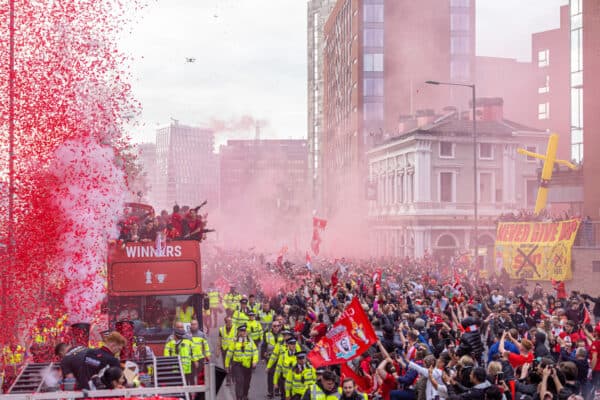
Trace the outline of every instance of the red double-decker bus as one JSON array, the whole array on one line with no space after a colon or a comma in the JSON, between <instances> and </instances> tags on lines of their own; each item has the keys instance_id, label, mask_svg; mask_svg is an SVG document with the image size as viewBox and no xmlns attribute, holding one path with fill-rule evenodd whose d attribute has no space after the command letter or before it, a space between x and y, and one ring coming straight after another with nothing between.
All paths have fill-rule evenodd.
<instances>
[{"instance_id":1,"label":"red double-decker bus","mask_svg":"<svg viewBox=\"0 0 600 400\"><path fill-rule=\"evenodd\" d=\"M202 291L200 242L193 240L168 241L159 245L153 242L133 243L124 243L116 242L109 244L107 267L108 291L108 316L110 328L114 328L116 322L126 320L133 322L134 336L143 336L149 345L162 353L161 347L171 333L178 312L189 312L191 306L201 325L202 323Z\"/></svg>"}]
</instances>

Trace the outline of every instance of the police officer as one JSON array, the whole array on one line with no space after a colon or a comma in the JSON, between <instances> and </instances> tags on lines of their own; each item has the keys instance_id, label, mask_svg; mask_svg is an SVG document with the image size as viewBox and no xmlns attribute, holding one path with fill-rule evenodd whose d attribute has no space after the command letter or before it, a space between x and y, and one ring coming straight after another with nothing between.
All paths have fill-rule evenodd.
<instances>
[{"instance_id":1,"label":"police officer","mask_svg":"<svg viewBox=\"0 0 600 400\"><path fill-rule=\"evenodd\" d=\"M341 396L337 389L337 376L332 372L327 370L322 373L320 380L317 380L317 383L308 388L301 400L339 400Z\"/></svg>"},{"instance_id":2,"label":"police officer","mask_svg":"<svg viewBox=\"0 0 600 400\"><path fill-rule=\"evenodd\" d=\"M253 340L258 349L260 345L263 335L263 330L261 325L256 319L256 315L253 311L249 311L248 314L249 319L246 324L249 337Z\"/></svg>"},{"instance_id":3,"label":"police officer","mask_svg":"<svg viewBox=\"0 0 600 400\"><path fill-rule=\"evenodd\" d=\"M270 329L274 319L275 313L271 308L269 301L265 300L263 304L260 312L258 315L259 322L261 323L262 327L265 332Z\"/></svg>"},{"instance_id":4,"label":"police officer","mask_svg":"<svg viewBox=\"0 0 600 400\"><path fill-rule=\"evenodd\" d=\"M273 379L278 357L275 353L275 348L280 346L283 341L283 336L281 332L282 327L281 323L276 321L272 325L270 330L265 332L261 352L262 358L267 362L267 398L272 399L274 395L274 386Z\"/></svg>"},{"instance_id":5,"label":"police officer","mask_svg":"<svg viewBox=\"0 0 600 400\"><path fill-rule=\"evenodd\" d=\"M297 362L296 366L289 370L285 380L285 394L286 400L300 400L307 389L316 383L316 370L306 361L306 352L301 351L295 354Z\"/></svg>"},{"instance_id":6,"label":"police officer","mask_svg":"<svg viewBox=\"0 0 600 400\"><path fill-rule=\"evenodd\" d=\"M279 356L273 380L274 384L279 388L281 395L281 399L285 400L285 381L289 371L297 364L296 353L300 351L300 349L296 350L297 342L295 338L291 337L286 340L286 348L282 350Z\"/></svg>"},{"instance_id":7,"label":"police officer","mask_svg":"<svg viewBox=\"0 0 600 400\"><path fill-rule=\"evenodd\" d=\"M208 291L209 304L210 308L211 320L210 328L217 328L217 320L219 305L221 297L219 292L217 288L212 284L211 287Z\"/></svg>"},{"instance_id":8,"label":"police officer","mask_svg":"<svg viewBox=\"0 0 600 400\"><path fill-rule=\"evenodd\" d=\"M227 317L228 316L232 316L234 312L238 307L241 299L241 295L237 293L236 288L233 286L230 287L230 292L226 294L223 299L223 302Z\"/></svg>"},{"instance_id":9,"label":"police officer","mask_svg":"<svg viewBox=\"0 0 600 400\"><path fill-rule=\"evenodd\" d=\"M227 355L225 361L225 367L228 372L232 374L235 385L236 400L247 400L252 375L252 371L256 366L259 360L258 353L258 349L254 343L247 335L247 328L244 323L237 328L237 337L235 341L231 342L227 350Z\"/></svg>"},{"instance_id":10,"label":"police officer","mask_svg":"<svg viewBox=\"0 0 600 400\"><path fill-rule=\"evenodd\" d=\"M194 382L194 377L192 373L192 350L193 344L191 340L187 338L186 331L182 329L176 328L174 331L173 337L166 343L164 350L164 356L179 356L181 361L182 368L188 385L192 385Z\"/></svg>"},{"instance_id":11,"label":"police officer","mask_svg":"<svg viewBox=\"0 0 600 400\"><path fill-rule=\"evenodd\" d=\"M251 311L248 307L248 299L243 297L240 301L240 305L238 309L233 312L232 318L234 326L237 327L243 324L247 324L249 319L248 314Z\"/></svg>"},{"instance_id":12,"label":"police officer","mask_svg":"<svg viewBox=\"0 0 600 400\"><path fill-rule=\"evenodd\" d=\"M226 355L231 343L235 340L237 334L236 329L233 325L231 316L225 316L225 325L219 328L218 342L217 351L217 357L220 351L222 359L224 365L225 365ZM231 376L229 373L227 376L227 385L231 384L232 380Z\"/></svg>"},{"instance_id":13,"label":"police officer","mask_svg":"<svg viewBox=\"0 0 600 400\"><path fill-rule=\"evenodd\" d=\"M259 315L261 310L261 304L258 302L256 302L256 298L254 294L250 294L248 297L248 306L249 310L253 312L257 315Z\"/></svg>"}]
</instances>

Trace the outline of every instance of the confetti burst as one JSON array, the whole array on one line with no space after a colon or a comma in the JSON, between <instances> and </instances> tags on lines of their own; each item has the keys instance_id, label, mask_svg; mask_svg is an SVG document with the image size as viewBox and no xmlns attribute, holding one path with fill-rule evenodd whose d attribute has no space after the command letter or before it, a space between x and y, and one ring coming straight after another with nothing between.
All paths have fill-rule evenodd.
<instances>
[{"instance_id":1,"label":"confetti burst","mask_svg":"<svg viewBox=\"0 0 600 400\"><path fill-rule=\"evenodd\" d=\"M23 325L41 314L57 316L67 311L75 318L91 318L103 293L103 283L99 275L105 255L106 238L115 232L117 212L127 189L124 162L128 141L123 132L124 116L138 115L139 105L132 97L127 66L129 58L118 50L117 41L138 11L145 6L141 0L95 0L15 0L15 159L15 258L11 264L5 255L0 266L9 291L1 294L8 300L0 330L0 342L6 343L23 334ZM0 206L0 233L6 238L8 147L9 28L8 0L0 0L0 158L0 172L3 185Z\"/></svg>"}]
</instances>

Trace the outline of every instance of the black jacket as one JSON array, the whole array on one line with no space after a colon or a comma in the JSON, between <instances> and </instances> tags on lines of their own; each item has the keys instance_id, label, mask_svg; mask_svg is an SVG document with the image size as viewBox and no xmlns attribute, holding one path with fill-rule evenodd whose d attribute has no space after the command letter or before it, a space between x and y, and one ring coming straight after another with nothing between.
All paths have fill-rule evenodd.
<instances>
[{"instance_id":1,"label":"black jacket","mask_svg":"<svg viewBox=\"0 0 600 400\"><path fill-rule=\"evenodd\" d=\"M90 379L106 366L115 367L120 367L120 362L107 348L103 347L99 349L87 349L84 354L84 356L77 359L77 364L72 372L77 380L78 386L81 389L89 389L89 383Z\"/></svg>"},{"instance_id":2,"label":"black jacket","mask_svg":"<svg viewBox=\"0 0 600 400\"><path fill-rule=\"evenodd\" d=\"M449 400L480 400L485 399L485 391L492 385L487 381L483 382L483 383L476 385L465 392L460 394L450 395Z\"/></svg>"},{"instance_id":3,"label":"black jacket","mask_svg":"<svg viewBox=\"0 0 600 400\"><path fill-rule=\"evenodd\" d=\"M460 344L456 351L457 356L469 355L479 362L481 358L484 351L484 346L481 337L480 331L477 330L472 332L466 332L461 336L460 340Z\"/></svg>"}]
</instances>

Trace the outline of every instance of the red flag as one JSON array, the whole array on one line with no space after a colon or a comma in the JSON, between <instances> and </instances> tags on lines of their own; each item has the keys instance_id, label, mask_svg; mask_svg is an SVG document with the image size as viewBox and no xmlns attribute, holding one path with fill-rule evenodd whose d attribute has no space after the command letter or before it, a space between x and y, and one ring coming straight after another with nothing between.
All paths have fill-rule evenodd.
<instances>
[{"instance_id":1,"label":"red flag","mask_svg":"<svg viewBox=\"0 0 600 400\"><path fill-rule=\"evenodd\" d=\"M553 288L557 293L557 299L567 299L567 295L565 285L563 281L557 281L553 279L552 278L551 283Z\"/></svg>"},{"instance_id":2,"label":"red flag","mask_svg":"<svg viewBox=\"0 0 600 400\"><path fill-rule=\"evenodd\" d=\"M319 254L321 240L318 229L314 228L313 233L311 244L311 248L314 254L317 255Z\"/></svg>"},{"instance_id":3,"label":"red flag","mask_svg":"<svg viewBox=\"0 0 600 400\"><path fill-rule=\"evenodd\" d=\"M341 364L351 360L359 356L368 350L373 344L377 342L377 337L358 299L355 297L338 320L322 339L318 342L308 355L308 358L315 368L330 365Z\"/></svg>"},{"instance_id":4,"label":"red flag","mask_svg":"<svg viewBox=\"0 0 600 400\"><path fill-rule=\"evenodd\" d=\"M369 393L371 390L371 380L366 376L362 376L356 373L346 362L341 365L341 382L346 378L351 378L356 384L360 392L365 393Z\"/></svg>"},{"instance_id":5,"label":"red flag","mask_svg":"<svg viewBox=\"0 0 600 400\"><path fill-rule=\"evenodd\" d=\"M321 219L314 217L313 218L313 228L316 229L321 229L321 230L325 229L327 224L327 220Z\"/></svg>"},{"instance_id":6,"label":"red flag","mask_svg":"<svg viewBox=\"0 0 600 400\"><path fill-rule=\"evenodd\" d=\"M332 294L334 297L337 293L337 286L339 282L338 275L339 269L335 269L337 270L332 274L331 279Z\"/></svg>"},{"instance_id":7,"label":"red flag","mask_svg":"<svg viewBox=\"0 0 600 400\"><path fill-rule=\"evenodd\" d=\"M584 313L583 324L586 325L591 323L591 317L589 312L587 306L584 306Z\"/></svg>"}]
</instances>

